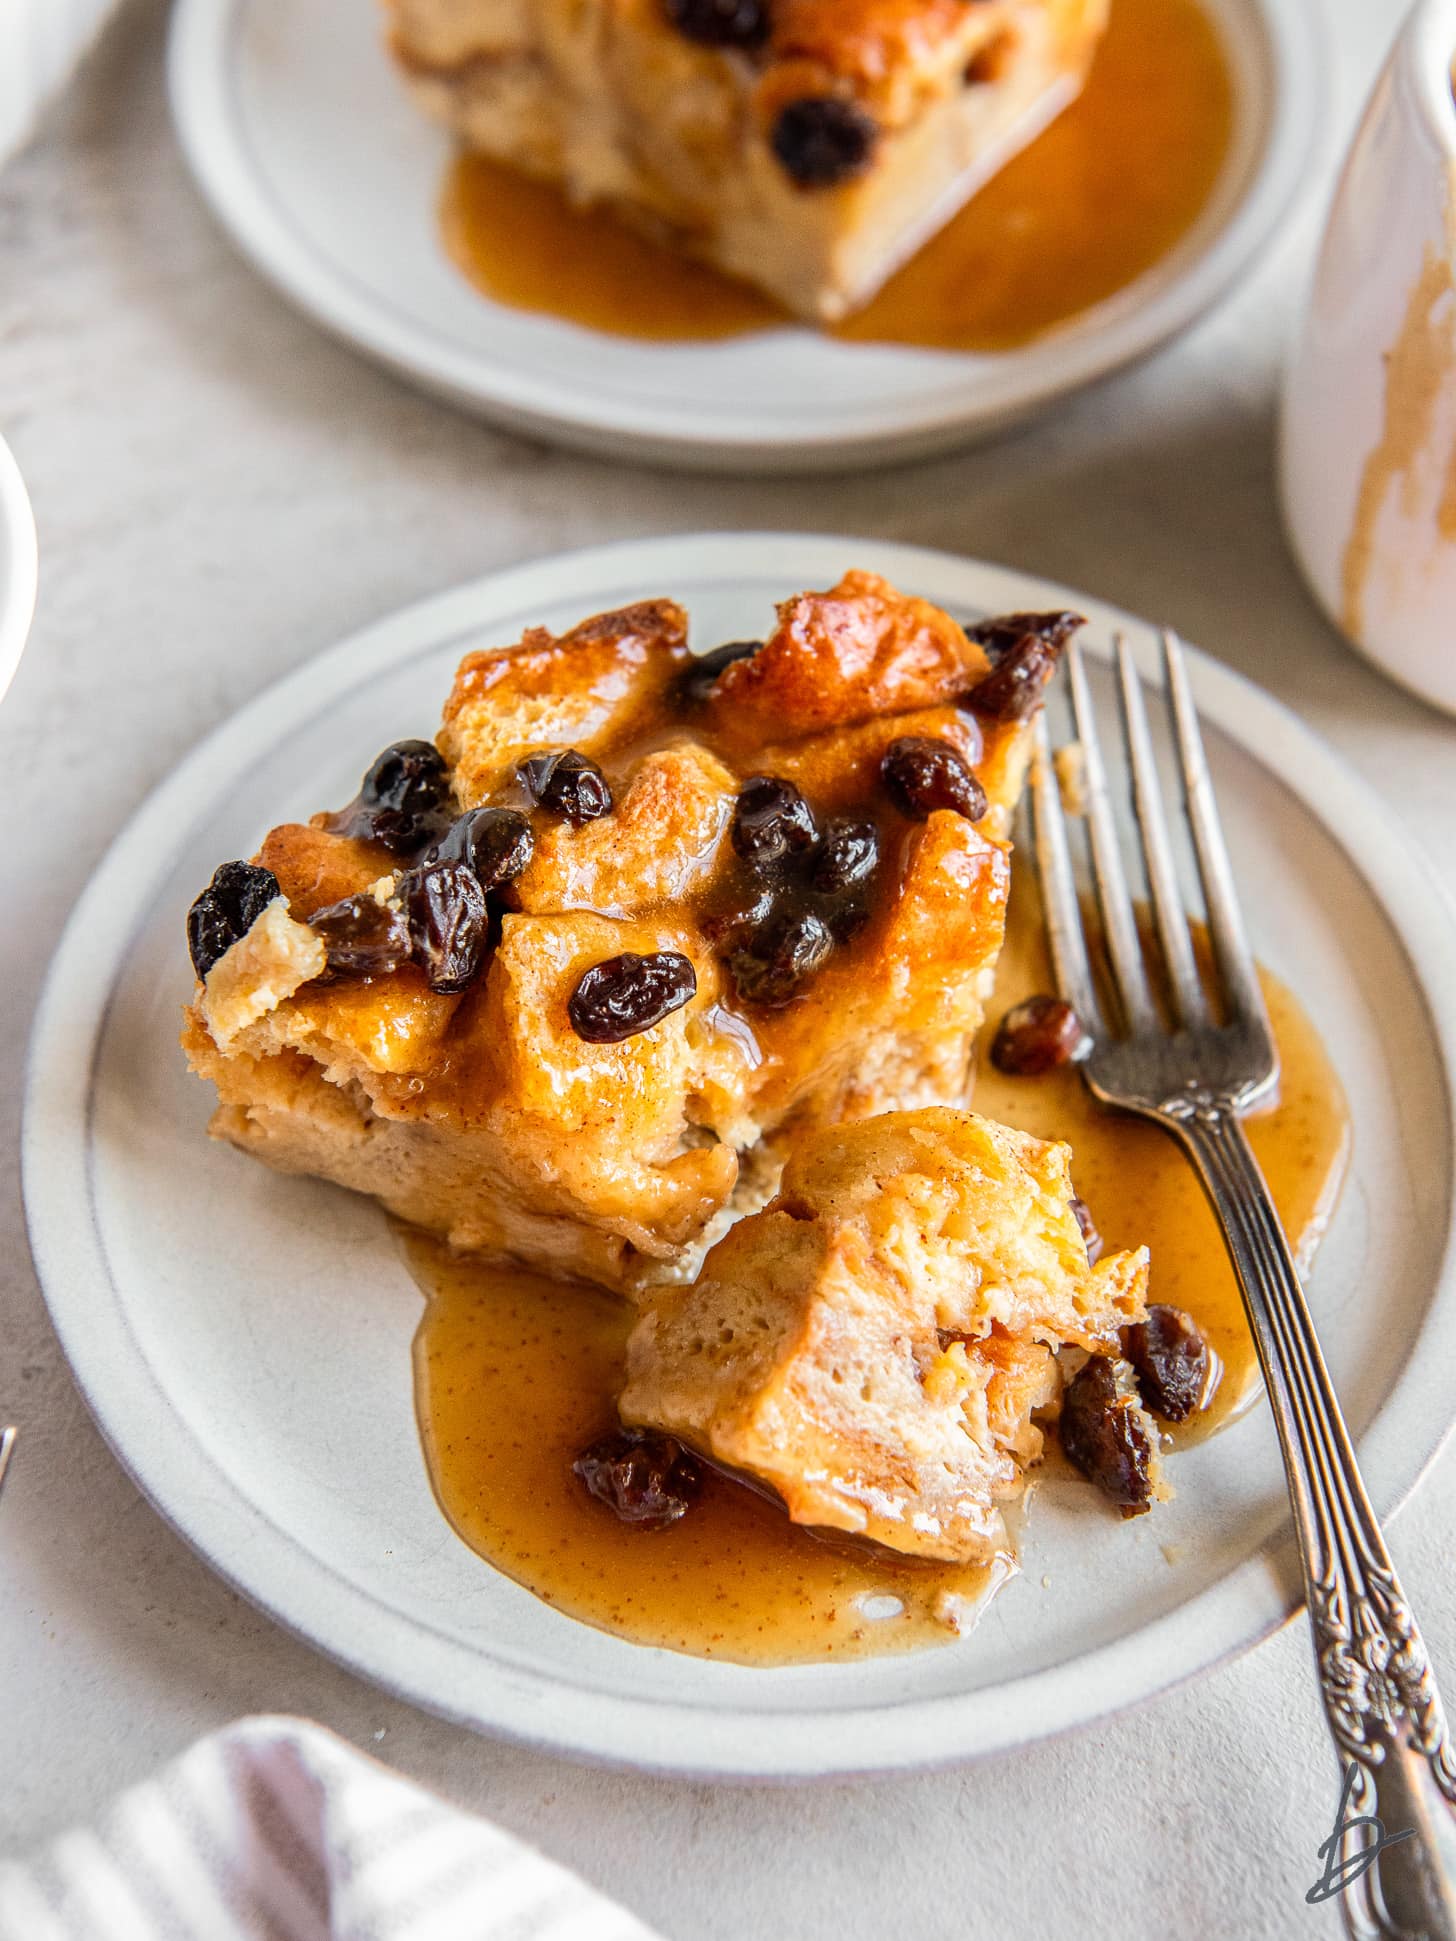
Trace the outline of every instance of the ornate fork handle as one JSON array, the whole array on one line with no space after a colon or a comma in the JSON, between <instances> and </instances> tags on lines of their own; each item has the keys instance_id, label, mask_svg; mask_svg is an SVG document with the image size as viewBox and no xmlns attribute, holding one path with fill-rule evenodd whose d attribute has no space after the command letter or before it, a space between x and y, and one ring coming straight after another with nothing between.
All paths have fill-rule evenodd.
<instances>
[{"instance_id":1,"label":"ornate fork handle","mask_svg":"<svg viewBox=\"0 0 1456 1941\"><path fill-rule=\"evenodd\" d=\"M1379 1816L1389 1844L1342 1896L1347 1925L1358 1936L1455 1941L1456 1764L1433 1671L1368 1500L1285 1235L1239 1117L1242 1098L1191 1087L1152 1114L1176 1135L1194 1162L1225 1233L1249 1317L1281 1445L1301 1553L1320 1687L1331 1730L1344 1759L1357 1769L1351 1801L1354 1812ZM1414 1836L1392 1839L1408 1827Z\"/></svg>"}]
</instances>

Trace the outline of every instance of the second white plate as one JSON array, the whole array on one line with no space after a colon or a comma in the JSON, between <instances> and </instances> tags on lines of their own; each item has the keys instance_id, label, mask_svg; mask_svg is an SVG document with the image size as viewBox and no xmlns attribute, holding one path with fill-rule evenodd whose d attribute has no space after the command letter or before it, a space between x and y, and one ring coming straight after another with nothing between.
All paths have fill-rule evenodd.
<instances>
[{"instance_id":1,"label":"second white plate","mask_svg":"<svg viewBox=\"0 0 1456 1941\"><path fill-rule=\"evenodd\" d=\"M280 1177L206 1137L210 1092L186 1072L176 1037L191 981L182 938L185 909L220 859L251 853L269 825L348 797L376 749L402 734L429 734L461 653L658 593L686 603L699 645L760 633L775 600L863 565L963 615L1075 605L1088 614L1094 656L1123 625L1151 671L1157 639L1149 626L1033 577L913 548L850 539L746 534L652 540L521 566L393 616L303 668L222 726L141 809L82 897L59 949L35 1031L24 1132L25 1192L35 1255L53 1318L84 1393L113 1447L155 1504L225 1577L322 1649L435 1712L558 1750L697 1775L788 1776L913 1767L1012 1745L1128 1704L1247 1646L1288 1614L1298 1580L1278 1549L1288 1513L1276 1442L1263 1409L1176 1461L1177 1500L1133 1526L1097 1512L1078 1488L1043 1487L1031 1514L1023 1569L968 1639L910 1656L764 1671L635 1646L561 1615L489 1567L452 1534L432 1495L413 1412L410 1350L421 1302L373 1205L313 1181ZM1332 1052L1351 1100L1354 1165L1310 1293L1378 1511L1388 1515L1413 1486L1452 1418L1456 1314L1450 1255L1456 938L1443 903L1380 802L1291 716L1250 684L1196 655L1193 682L1257 950L1301 995Z\"/></svg>"},{"instance_id":2,"label":"second white plate","mask_svg":"<svg viewBox=\"0 0 1456 1941\"><path fill-rule=\"evenodd\" d=\"M412 108L383 48L377 7L349 0L178 0L173 15L170 68L173 114L190 167L218 217L257 267L321 325L425 388L516 428L615 457L734 471L810 471L931 452L1002 427L1145 354L1201 315L1240 276L1283 218L1308 169L1323 91L1323 47L1310 0L1205 0L1225 42L1236 88L1236 127L1229 158L1209 205L1190 233L1156 269L1060 331L1016 351L981 356L841 342L789 327L716 343L647 343L612 337L494 304L465 283L439 247L434 214L450 144Z\"/></svg>"},{"instance_id":3,"label":"second white plate","mask_svg":"<svg viewBox=\"0 0 1456 1941\"><path fill-rule=\"evenodd\" d=\"M38 576L37 532L31 505L20 470L6 442L0 437L0 698L4 695L16 671L28 637L36 603Z\"/></svg>"}]
</instances>

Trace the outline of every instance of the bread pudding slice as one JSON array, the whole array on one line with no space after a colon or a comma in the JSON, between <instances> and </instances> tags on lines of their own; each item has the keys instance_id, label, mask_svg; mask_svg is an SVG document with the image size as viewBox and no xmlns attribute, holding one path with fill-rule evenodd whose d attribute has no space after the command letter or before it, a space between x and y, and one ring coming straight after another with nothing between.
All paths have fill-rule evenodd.
<instances>
[{"instance_id":1,"label":"bread pudding slice","mask_svg":"<svg viewBox=\"0 0 1456 1941\"><path fill-rule=\"evenodd\" d=\"M1019 615L969 628L870 574L848 573L836 588L786 601L770 636L693 658L681 608L654 600L464 658L436 741L391 744L347 808L272 830L252 862L225 864L188 919L198 985L183 1039L193 1067L218 1088L213 1133L274 1166L372 1194L396 1215L473 1250L626 1291L658 1277L688 1276L731 1217L772 1195L786 1140L803 1128L896 1108L959 1101L1003 934L1010 816L1029 755L1030 721L1075 615Z\"/></svg>"},{"instance_id":2,"label":"bread pudding slice","mask_svg":"<svg viewBox=\"0 0 1456 1941\"><path fill-rule=\"evenodd\" d=\"M1078 93L1107 18L1108 0L591 0L386 0L391 46L418 103L472 147L563 187L578 204L606 204L681 250L764 289L801 316L829 321L859 307L1001 164Z\"/></svg>"},{"instance_id":3,"label":"bread pudding slice","mask_svg":"<svg viewBox=\"0 0 1456 1941\"><path fill-rule=\"evenodd\" d=\"M1002 1507L1043 1452L1038 1414L1057 1411L1063 1387L1061 1351L1072 1348L1117 1358L1121 1330L1146 1318L1147 1250L1109 1255L1092 1267L1075 1209L1067 1146L1042 1142L966 1112L941 1107L820 1129L795 1145L774 1204L737 1224L710 1252L693 1287L653 1291L629 1339L623 1422L664 1431L775 1493L796 1522L860 1536L919 1558L985 1562L1009 1548ZM1155 1466L1159 1437L1148 1424L1148 1449Z\"/></svg>"}]
</instances>

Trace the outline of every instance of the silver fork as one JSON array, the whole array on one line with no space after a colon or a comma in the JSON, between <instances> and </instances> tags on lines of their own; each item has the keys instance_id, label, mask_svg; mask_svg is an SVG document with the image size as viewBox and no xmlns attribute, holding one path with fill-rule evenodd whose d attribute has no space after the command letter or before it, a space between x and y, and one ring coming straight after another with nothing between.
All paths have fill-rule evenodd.
<instances>
[{"instance_id":1,"label":"silver fork","mask_svg":"<svg viewBox=\"0 0 1456 1941\"><path fill-rule=\"evenodd\" d=\"M1139 677L1126 639L1117 639L1119 690L1131 785L1172 1025L1165 1025L1155 1000L1122 859L1086 668L1075 644L1068 654L1073 711L1083 754L1086 821L1115 1019L1106 1017L1089 958L1061 798L1043 720L1033 764L1032 801L1036 852L1055 980L1092 1035L1093 1049L1081 1067L1085 1085L1101 1104L1151 1120L1171 1133L1194 1164L1222 1227L1251 1325L1281 1447L1302 1561L1321 1694L1332 1734L1352 1777L1347 1813L1379 1816L1388 1842L1356 1881L1356 1827L1344 1835L1341 1905L1349 1932L1358 1936L1456 1941L1451 1855L1456 1846L1456 1765L1433 1672L1367 1496L1283 1229L1240 1120L1278 1086L1278 1057L1233 881L1180 644L1165 632L1163 658L1189 826L1223 1003L1215 1017L1194 959Z\"/></svg>"}]
</instances>

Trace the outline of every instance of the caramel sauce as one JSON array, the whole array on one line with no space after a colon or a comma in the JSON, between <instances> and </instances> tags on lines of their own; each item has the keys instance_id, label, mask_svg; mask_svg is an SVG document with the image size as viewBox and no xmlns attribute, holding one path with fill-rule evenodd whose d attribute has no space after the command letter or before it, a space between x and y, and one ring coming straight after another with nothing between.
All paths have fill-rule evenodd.
<instances>
[{"instance_id":1,"label":"caramel sauce","mask_svg":"<svg viewBox=\"0 0 1456 1941\"><path fill-rule=\"evenodd\" d=\"M947 1642L1008 1571L929 1565L815 1537L747 1488L710 1471L701 1500L681 1523L650 1533L625 1527L584 1492L570 1465L585 1444L612 1427L632 1310L606 1293L476 1263L413 1233L404 1240L409 1267L428 1297L415 1348L417 1402L427 1461L442 1509L461 1537L493 1565L563 1612L636 1642L762 1666L846 1658ZM987 1065L977 1074L975 1108L1038 1135L1072 1143L1077 1184L1110 1248L1147 1243L1153 1252L1153 1298L1188 1308L1206 1330L1224 1371L1210 1410L1174 1442L1221 1427L1256 1391L1255 1357L1220 1234L1188 1164L1159 1130L1097 1111L1072 1070L1033 1080L1005 1078ZM1266 974L1264 982L1284 1070L1281 1102L1248 1128L1301 1263L1307 1265L1332 1208L1349 1154L1349 1128L1341 1087L1310 1021L1288 989ZM1049 984L1034 888L1023 882L1013 905L990 1018ZM1088 1488L1087 1514L1106 1513Z\"/></svg>"},{"instance_id":2,"label":"caramel sauce","mask_svg":"<svg viewBox=\"0 0 1456 1941\"><path fill-rule=\"evenodd\" d=\"M1217 30L1194 0L1116 0L1083 93L1046 131L1001 169L859 313L830 331L841 339L981 351L1005 350L1031 341L1125 288L1168 254L1203 211L1227 156L1233 124L1233 88ZM605 209L575 209L562 194L477 154L463 154L451 166L441 202L441 231L448 255L471 282L496 302L619 336L660 340L709 340L780 327L793 320L766 296L641 236Z\"/></svg>"},{"instance_id":3,"label":"caramel sauce","mask_svg":"<svg viewBox=\"0 0 1456 1941\"><path fill-rule=\"evenodd\" d=\"M942 1597L974 1604L993 1589L998 1573L901 1561L884 1551L819 1540L749 1488L709 1470L699 1502L678 1524L651 1532L625 1526L588 1495L571 1468L577 1453L616 1424L615 1404L633 1312L626 1304L599 1290L490 1267L454 1254L434 1239L412 1234L404 1241L411 1270L430 1298L415 1346L417 1400L431 1476L445 1514L466 1542L495 1566L565 1613L640 1643L746 1663L787 1664L901 1649L954 1635L933 1614ZM878 1597L898 1603L896 1616L876 1619L863 1605Z\"/></svg>"}]
</instances>

